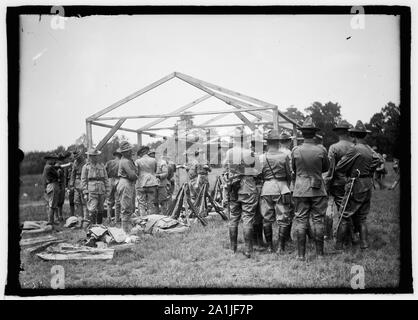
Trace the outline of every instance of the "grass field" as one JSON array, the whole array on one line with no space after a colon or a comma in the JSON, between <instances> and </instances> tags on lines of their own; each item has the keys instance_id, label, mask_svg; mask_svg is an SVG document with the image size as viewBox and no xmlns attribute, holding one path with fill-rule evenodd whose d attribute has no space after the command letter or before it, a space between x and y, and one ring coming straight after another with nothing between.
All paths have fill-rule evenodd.
<instances>
[{"instance_id":1,"label":"grass field","mask_svg":"<svg viewBox=\"0 0 418 320\"><path fill-rule=\"evenodd\" d=\"M227 224L217 216L210 220L208 226L204 227L197 222L188 233L165 235L143 235L139 244L130 252L120 252L110 261L67 261L59 262L65 269L65 288L115 287L144 288L235 288L245 287L266 288L350 288L351 272L352 265L364 266L366 288L378 288L398 287L400 265L399 224L399 189L394 191L384 190L374 190L368 222L370 248L363 253L358 247L349 248L343 254L331 254L334 241L327 241L325 245L326 256L321 260L315 259L313 242L307 246L307 261L303 263L296 260L296 243L290 243L291 253L281 256L258 252L249 260L241 254L244 246L241 225L240 228L238 253L234 255L228 248L229 241ZM23 270L19 276L22 288L50 288L50 268L57 263L43 261L22 251L21 256ZM21 205L20 220L46 220L45 206L39 204L38 191L28 187L24 190L28 195ZM76 231L63 230L54 234L58 237L74 241L86 236L82 230ZM388 164L389 173L386 179L388 186L393 180L393 172ZM22 177L23 185L27 180L34 185L33 177Z\"/></svg>"}]
</instances>

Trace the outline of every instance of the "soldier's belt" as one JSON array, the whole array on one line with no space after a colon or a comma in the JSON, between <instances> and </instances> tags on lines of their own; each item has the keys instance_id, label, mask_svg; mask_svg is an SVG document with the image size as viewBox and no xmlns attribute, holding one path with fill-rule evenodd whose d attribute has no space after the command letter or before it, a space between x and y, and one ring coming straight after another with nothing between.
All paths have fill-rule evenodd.
<instances>
[{"instance_id":1,"label":"soldier's belt","mask_svg":"<svg viewBox=\"0 0 418 320\"><path fill-rule=\"evenodd\" d=\"M88 181L100 181L104 182L104 179L102 178L89 178Z\"/></svg>"},{"instance_id":2,"label":"soldier's belt","mask_svg":"<svg viewBox=\"0 0 418 320\"><path fill-rule=\"evenodd\" d=\"M268 178L263 180L265 181L269 181L273 180L282 181L286 181L288 180L284 177L281 177L277 178Z\"/></svg>"}]
</instances>

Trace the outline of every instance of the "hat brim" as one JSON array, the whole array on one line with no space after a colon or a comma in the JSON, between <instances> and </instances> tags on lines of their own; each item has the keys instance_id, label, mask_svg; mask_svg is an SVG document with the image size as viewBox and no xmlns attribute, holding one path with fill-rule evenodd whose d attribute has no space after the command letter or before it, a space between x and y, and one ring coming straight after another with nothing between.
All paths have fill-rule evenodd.
<instances>
[{"instance_id":1,"label":"hat brim","mask_svg":"<svg viewBox=\"0 0 418 320\"><path fill-rule=\"evenodd\" d=\"M86 152L87 155L97 156L101 154L101 151L95 151L97 152L92 153L94 152Z\"/></svg>"},{"instance_id":2,"label":"hat brim","mask_svg":"<svg viewBox=\"0 0 418 320\"><path fill-rule=\"evenodd\" d=\"M302 127L298 129L301 131L319 131L322 129L315 127Z\"/></svg>"},{"instance_id":3,"label":"hat brim","mask_svg":"<svg viewBox=\"0 0 418 320\"><path fill-rule=\"evenodd\" d=\"M348 127L335 127L331 129L333 130L331 131L342 130L346 130L347 131L351 129Z\"/></svg>"},{"instance_id":4,"label":"hat brim","mask_svg":"<svg viewBox=\"0 0 418 320\"><path fill-rule=\"evenodd\" d=\"M132 150L134 148L132 147L128 148L122 150L121 148L120 153L121 153Z\"/></svg>"},{"instance_id":5,"label":"hat brim","mask_svg":"<svg viewBox=\"0 0 418 320\"><path fill-rule=\"evenodd\" d=\"M365 130L350 129L347 131L354 133L371 133L371 131L366 129L367 130Z\"/></svg>"}]
</instances>

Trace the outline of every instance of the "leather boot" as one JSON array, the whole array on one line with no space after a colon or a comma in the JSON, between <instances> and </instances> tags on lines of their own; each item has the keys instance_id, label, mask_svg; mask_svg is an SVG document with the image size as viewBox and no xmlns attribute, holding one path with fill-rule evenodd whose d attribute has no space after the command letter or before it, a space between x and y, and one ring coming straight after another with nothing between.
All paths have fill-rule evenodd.
<instances>
[{"instance_id":1,"label":"leather boot","mask_svg":"<svg viewBox=\"0 0 418 320\"><path fill-rule=\"evenodd\" d=\"M229 228L230 244L230 248L235 254L237 250L237 243L238 231L238 227L236 226L230 226Z\"/></svg>"},{"instance_id":2,"label":"leather boot","mask_svg":"<svg viewBox=\"0 0 418 320\"><path fill-rule=\"evenodd\" d=\"M244 235L245 247L244 254L247 258L251 258L251 255L253 251L253 227L251 226L249 227L244 227Z\"/></svg>"},{"instance_id":3,"label":"leather boot","mask_svg":"<svg viewBox=\"0 0 418 320\"><path fill-rule=\"evenodd\" d=\"M314 226L314 235L316 252L317 256L323 256L324 254L324 226L320 224Z\"/></svg>"},{"instance_id":4,"label":"leather boot","mask_svg":"<svg viewBox=\"0 0 418 320\"><path fill-rule=\"evenodd\" d=\"M280 254L285 252L285 243L286 243L290 227L291 226L279 226L278 235L278 253Z\"/></svg>"},{"instance_id":5,"label":"leather boot","mask_svg":"<svg viewBox=\"0 0 418 320\"><path fill-rule=\"evenodd\" d=\"M88 218L90 219L88 219L90 223L90 225L97 224L97 212L92 212L94 211L90 212L89 211L89 216Z\"/></svg>"},{"instance_id":6,"label":"leather boot","mask_svg":"<svg viewBox=\"0 0 418 320\"><path fill-rule=\"evenodd\" d=\"M122 217L121 224L123 231L127 234L129 234L131 230L131 225L130 218L126 217Z\"/></svg>"},{"instance_id":7,"label":"leather boot","mask_svg":"<svg viewBox=\"0 0 418 320\"><path fill-rule=\"evenodd\" d=\"M58 207L58 220L59 222L63 222L64 221L63 214L63 209L62 207Z\"/></svg>"},{"instance_id":8,"label":"leather boot","mask_svg":"<svg viewBox=\"0 0 418 320\"><path fill-rule=\"evenodd\" d=\"M98 224L102 224L103 222L104 211L98 211L96 217L96 223Z\"/></svg>"},{"instance_id":9,"label":"leather boot","mask_svg":"<svg viewBox=\"0 0 418 320\"><path fill-rule=\"evenodd\" d=\"M343 246L344 240L347 234L348 224L346 223L348 222L343 219L340 224L336 234L336 237L335 250L340 251L344 250L343 249Z\"/></svg>"},{"instance_id":10,"label":"leather boot","mask_svg":"<svg viewBox=\"0 0 418 320\"><path fill-rule=\"evenodd\" d=\"M46 224L51 225L53 226L54 224L54 210L52 208L48 208L48 223Z\"/></svg>"},{"instance_id":11,"label":"leather boot","mask_svg":"<svg viewBox=\"0 0 418 320\"><path fill-rule=\"evenodd\" d=\"M74 206L70 206L70 216L74 216L75 214L75 207Z\"/></svg>"},{"instance_id":12,"label":"leather boot","mask_svg":"<svg viewBox=\"0 0 418 320\"><path fill-rule=\"evenodd\" d=\"M257 224L253 225L253 231L254 229L253 236L253 244L254 250L263 251L265 250L266 246L263 239L263 226L260 222L260 224Z\"/></svg>"},{"instance_id":13,"label":"leather boot","mask_svg":"<svg viewBox=\"0 0 418 320\"><path fill-rule=\"evenodd\" d=\"M297 237L298 255L298 260L304 261L305 260L306 244L306 230L302 229L298 230L297 231Z\"/></svg>"},{"instance_id":14,"label":"leather boot","mask_svg":"<svg viewBox=\"0 0 418 320\"><path fill-rule=\"evenodd\" d=\"M266 243L268 248L267 251L268 253L272 253L274 252L273 243L273 234L272 225L270 224L265 224L267 225L263 225L264 237L265 235Z\"/></svg>"},{"instance_id":15,"label":"leather boot","mask_svg":"<svg viewBox=\"0 0 418 320\"><path fill-rule=\"evenodd\" d=\"M367 249L368 247L368 242L367 238L368 236L368 232L366 222L361 222L360 225L360 248L363 249Z\"/></svg>"},{"instance_id":16,"label":"leather boot","mask_svg":"<svg viewBox=\"0 0 418 320\"><path fill-rule=\"evenodd\" d=\"M112 211L112 209L109 205L107 208L107 224L110 225L112 220L112 215L111 217Z\"/></svg>"}]
</instances>

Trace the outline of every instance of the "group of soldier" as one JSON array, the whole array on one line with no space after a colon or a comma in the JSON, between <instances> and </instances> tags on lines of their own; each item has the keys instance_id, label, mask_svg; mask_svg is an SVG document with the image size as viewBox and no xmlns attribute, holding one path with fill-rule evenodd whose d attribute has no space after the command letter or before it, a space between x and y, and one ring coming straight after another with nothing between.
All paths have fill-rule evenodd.
<instances>
[{"instance_id":1,"label":"group of soldier","mask_svg":"<svg viewBox=\"0 0 418 320\"><path fill-rule=\"evenodd\" d=\"M364 249L368 248L367 233L367 218L370 208L374 172L381 162L381 157L365 142L368 131L360 120L354 127L342 119L333 129L340 140L329 147L328 152L318 139L318 129L309 116L300 128L304 142L292 148L292 137L284 131L271 130L266 138L266 151L256 156L253 143L252 148L243 144L243 130L237 127L233 136L234 144L226 153L223 164L225 169L227 206L229 214L229 235L231 250L237 251L238 226L242 219L245 246L244 255L250 258L254 249L276 252L274 242L278 244L277 253L285 253L286 243L290 238L292 224L296 235L298 259L305 260L307 235L314 240L317 256L324 256L325 220L329 197L332 197L339 212L344 211L339 220L336 235L335 250L342 251L349 235ZM99 160L100 151L93 148L84 153L79 150L58 155L48 155L43 175L45 182L45 196L48 203L48 218L51 225L55 219L63 220L62 206L68 189L71 216L77 215L92 224L101 223L105 216L105 223L121 224L124 231L129 232L131 225L131 217L138 203L138 215L143 216L156 213L166 213L174 192L174 174L177 165L167 157L155 158L155 151L146 146L141 146L137 152L137 160L133 159L133 147L128 141L122 141L119 148L113 152L113 159L104 164ZM191 201L195 202L201 188L209 184L208 177L210 166L199 160L200 150L196 150L192 158L186 165L178 166L187 169ZM273 224L278 224L277 241L273 240ZM107 213L103 210L106 201Z\"/></svg>"},{"instance_id":2,"label":"group of soldier","mask_svg":"<svg viewBox=\"0 0 418 320\"><path fill-rule=\"evenodd\" d=\"M289 239L291 226L296 234L298 256L299 260L305 260L307 235L311 237L315 244L316 256L324 256L325 220L329 196L333 197L338 211L343 205L345 210L338 224L335 247L335 251L342 251L351 230L358 235L361 249L368 248L367 233L367 218L370 208L370 202L373 185L372 181L375 168L379 165L379 158L372 148L364 141L368 131L360 120L353 128L347 121L341 120L334 129L340 141L330 146L328 152L316 137L319 130L308 116L300 128L303 138L303 143L290 149L292 137L285 132L280 133L272 129L266 138L267 145L266 152L257 156L250 148L243 145L242 140L243 132L237 128L233 137L235 141L234 146L227 151L224 163L228 177L228 204L230 215L229 226L230 246L233 251L237 252L238 225L242 218L245 248L243 254L250 258L253 250L265 246L270 253L276 251L273 240L273 224L277 221L278 228L277 233L278 253L284 253Z\"/></svg>"},{"instance_id":3,"label":"group of soldier","mask_svg":"<svg viewBox=\"0 0 418 320\"><path fill-rule=\"evenodd\" d=\"M58 154L50 154L45 156L46 164L44 168L43 177L45 189L45 196L48 206L48 223L53 225L64 220L62 209L67 189L70 207L70 215L79 217L89 224L102 223L105 217L104 223L120 226L128 233L131 226L131 217L138 202L138 214L142 216L157 213L165 213L174 191L174 173L177 167L166 155L157 160L155 156L155 151L146 146L141 146L137 152L137 159L133 161L133 146L126 141L122 141L119 148L113 152L114 158L103 164L100 158L101 152L93 148L84 153L80 150ZM108 208L105 213L105 203Z\"/></svg>"}]
</instances>

